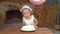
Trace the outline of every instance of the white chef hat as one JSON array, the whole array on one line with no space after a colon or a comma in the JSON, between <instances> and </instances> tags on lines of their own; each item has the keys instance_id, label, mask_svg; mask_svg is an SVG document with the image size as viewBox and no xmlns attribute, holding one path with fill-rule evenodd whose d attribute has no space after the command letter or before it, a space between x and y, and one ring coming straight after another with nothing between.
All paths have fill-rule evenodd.
<instances>
[{"instance_id":1,"label":"white chef hat","mask_svg":"<svg viewBox=\"0 0 60 34\"><path fill-rule=\"evenodd\" d=\"M32 11L32 8L29 7L31 6L25 5L19 10L22 11L24 10L22 9L30 9L28 10Z\"/></svg>"}]
</instances>

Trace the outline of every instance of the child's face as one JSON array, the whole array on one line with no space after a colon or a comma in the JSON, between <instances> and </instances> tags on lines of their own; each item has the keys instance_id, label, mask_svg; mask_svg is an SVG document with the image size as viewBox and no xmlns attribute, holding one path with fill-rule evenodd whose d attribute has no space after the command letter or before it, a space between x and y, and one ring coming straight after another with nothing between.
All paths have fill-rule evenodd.
<instances>
[{"instance_id":1,"label":"child's face","mask_svg":"<svg viewBox=\"0 0 60 34\"><path fill-rule=\"evenodd\" d=\"M31 13L29 10L30 9L27 9L23 10L23 15L26 17L30 17Z\"/></svg>"}]
</instances>

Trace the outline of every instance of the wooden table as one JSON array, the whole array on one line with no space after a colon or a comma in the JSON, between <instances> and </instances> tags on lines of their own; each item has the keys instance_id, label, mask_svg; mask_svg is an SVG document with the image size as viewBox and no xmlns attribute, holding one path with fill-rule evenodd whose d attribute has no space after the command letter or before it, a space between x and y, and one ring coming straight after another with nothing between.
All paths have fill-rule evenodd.
<instances>
[{"instance_id":1,"label":"wooden table","mask_svg":"<svg viewBox=\"0 0 60 34\"><path fill-rule=\"evenodd\" d=\"M38 28L36 31L32 32L23 32L19 30L21 29L17 28L6 28L2 30L1 29L0 34L54 34L47 28Z\"/></svg>"}]
</instances>

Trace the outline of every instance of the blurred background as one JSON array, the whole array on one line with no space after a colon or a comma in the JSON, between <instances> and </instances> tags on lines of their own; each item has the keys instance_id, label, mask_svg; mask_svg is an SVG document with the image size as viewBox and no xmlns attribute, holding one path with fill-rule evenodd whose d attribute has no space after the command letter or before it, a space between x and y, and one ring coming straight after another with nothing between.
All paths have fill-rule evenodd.
<instances>
[{"instance_id":1,"label":"blurred background","mask_svg":"<svg viewBox=\"0 0 60 34\"><path fill-rule=\"evenodd\" d=\"M60 16L59 15L60 15L60 10L59 10L60 4L59 3L60 0L46 0L46 2L42 5L37 6L37 5L33 5L32 3L29 2L29 0L0 0L0 25L1 26L0 29L4 28L4 27L11 27L12 28L12 27L14 28L14 27L21 27L21 21L23 16L22 13L20 12L20 9L23 5L27 4L27 5L31 6L32 9L33 9L33 13L39 22L38 27L46 27L46 28L50 28L50 30L52 30L53 32L56 32L57 30L60 30ZM58 29L56 30L56 29ZM51 29L52 28L52 29Z\"/></svg>"}]
</instances>

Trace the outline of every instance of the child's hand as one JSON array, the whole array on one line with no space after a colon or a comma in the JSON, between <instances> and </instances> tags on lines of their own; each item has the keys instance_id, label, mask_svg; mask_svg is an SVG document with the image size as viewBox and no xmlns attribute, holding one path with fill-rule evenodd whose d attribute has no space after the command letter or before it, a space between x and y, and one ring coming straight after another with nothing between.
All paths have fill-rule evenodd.
<instances>
[{"instance_id":1,"label":"child's hand","mask_svg":"<svg viewBox=\"0 0 60 34\"><path fill-rule=\"evenodd\" d=\"M35 24L30 24L35 26L37 25Z\"/></svg>"},{"instance_id":2,"label":"child's hand","mask_svg":"<svg viewBox=\"0 0 60 34\"><path fill-rule=\"evenodd\" d=\"M35 27L33 28L38 28L35 24L31 24Z\"/></svg>"}]
</instances>

